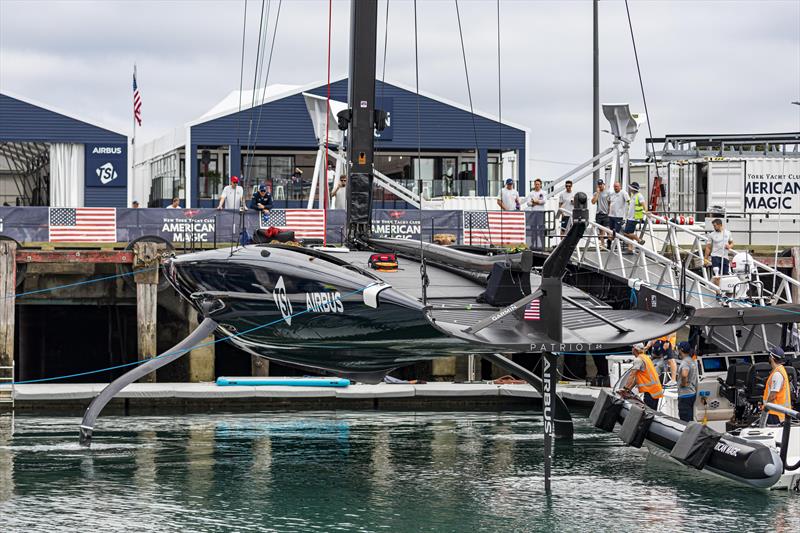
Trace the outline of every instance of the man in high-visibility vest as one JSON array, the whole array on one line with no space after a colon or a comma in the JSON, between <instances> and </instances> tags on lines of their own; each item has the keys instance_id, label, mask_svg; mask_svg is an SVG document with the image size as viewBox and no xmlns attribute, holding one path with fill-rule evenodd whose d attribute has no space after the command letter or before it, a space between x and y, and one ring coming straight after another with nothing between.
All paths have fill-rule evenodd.
<instances>
[{"instance_id":1,"label":"man in high-visibility vest","mask_svg":"<svg viewBox=\"0 0 800 533\"><path fill-rule=\"evenodd\" d=\"M772 370L767 380L762 398L764 403L773 403L791 409L791 398L790 389L791 385L787 374L783 364L785 358L784 351L778 347L774 347L770 349L770 363ZM777 411L768 410L767 424L781 424L784 420L784 414Z\"/></svg>"},{"instance_id":2,"label":"man in high-visibility vest","mask_svg":"<svg viewBox=\"0 0 800 533\"><path fill-rule=\"evenodd\" d=\"M627 382L623 389L629 391L635 386L643 396L643 402L650 408L655 410L658 406L658 401L663 395L663 388L661 384L659 375L652 361L646 353L644 344L638 343L633 348L633 353L636 357L631 368Z\"/></svg>"},{"instance_id":3,"label":"man in high-visibility vest","mask_svg":"<svg viewBox=\"0 0 800 533\"><path fill-rule=\"evenodd\" d=\"M645 199L641 192L639 192L640 187L638 182L632 182L629 187L630 191L630 196L625 226L623 230L624 236L643 245L644 241L639 239L636 235L636 231L644 221L645 215L647 212L647 207ZM633 253L633 248L630 244L628 248L628 253Z\"/></svg>"}]
</instances>

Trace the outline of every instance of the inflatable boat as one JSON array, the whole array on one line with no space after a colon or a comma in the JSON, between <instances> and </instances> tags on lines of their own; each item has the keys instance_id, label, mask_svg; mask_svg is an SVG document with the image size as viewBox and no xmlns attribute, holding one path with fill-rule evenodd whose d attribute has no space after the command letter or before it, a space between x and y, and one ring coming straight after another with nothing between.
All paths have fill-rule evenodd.
<instances>
[{"instance_id":1,"label":"inflatable boat","mask_svg":"<svg viewBox=\"0 0 800 533\"><path fill-rule=\"evenodd\" d=\"M638 448L643 446L656 455L668 458L686 466L720 476L750 487L761 489L787 489L800 490L800 426L795 422L799 415L797 411L786 409L786 423L780 427L762 427L744 428L738 431L738 435L718 432L698 422L685 422L648 408L635 396L622 393L613 394L602 390L590 414L590 420L595 427L607 431L614 431L619 424L619 438L628 445ZM784 410L776 405L775 410Z\"/></svg>"}]
</instances>

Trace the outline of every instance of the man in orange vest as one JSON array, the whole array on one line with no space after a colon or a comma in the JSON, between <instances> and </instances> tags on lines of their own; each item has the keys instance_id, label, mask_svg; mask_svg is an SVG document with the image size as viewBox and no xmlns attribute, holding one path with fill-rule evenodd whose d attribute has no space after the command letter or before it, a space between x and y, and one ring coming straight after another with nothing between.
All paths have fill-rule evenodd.
<instances>
[{"instance_id":1,"label":"man in orange vest","mask_svg":"<svg viewBox=\"0 0 800 533\"><path fill-rule=\"evenodd\" d=\"M636 357L631 368L627 382L624 389L630 391L635 385L639 392L643 394L643 400L645 404L652 409L657 409L658 405L658 401L663 395L663 388L661 384L659 375L652 361L645 351L645 344L639 343L633 346L633 353Z\"/></svg>"},{"instance_id":2,"label":"man in orange vest","mask_svg":"<svg viewBox=\"0 0 800 533\"><path fill-rule=\"evenodd\" d=\"M763 396L763 403L771 403L783 406L790 409L791 405L790 385L788 376L783 365L785 356L783 350L777 346L770 349L770 363L772 370L767 380ZM784 422L784 414L777 411L768 410L767 424L772 424L776 425Z\"/></svg>"}]
</instances>

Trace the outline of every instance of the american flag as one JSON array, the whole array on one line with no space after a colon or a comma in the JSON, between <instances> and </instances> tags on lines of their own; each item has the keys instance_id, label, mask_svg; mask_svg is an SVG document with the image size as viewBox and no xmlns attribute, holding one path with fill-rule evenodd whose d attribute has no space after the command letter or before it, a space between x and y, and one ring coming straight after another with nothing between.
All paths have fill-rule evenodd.
<instances>
[{"instance_id":1,"label":"american flag","mask_svg":"<svg viewBox=\"0 0 800 533\"><path fill-rule=\"evenodd\" d=\"M140 127L142 125L141 108L141 96L138 87L136 79L136 70L134 66L133 81L133 108L134 118Z\"/></svg>"},{"instance_id":2,"label":"american flag","mask_svg":"<svg viewBox=\"0 0 800 533\"><path fill-rule=\"evenodd\" d=\"M323 239L325 235L326 221L326 214L324 209L288 209L284 210L274 209L266 213L262 213L261 220L261 228L267 228L272 226L285 231L295 231L295 238L312 238Z\"/></svg>"},{"instance_id":3,"label":"american flag","mask_svg":"<svg viewBox=\"0 0 800 533\"><path fill-rule=\"evenodd\" d=\"M54 242L116 242L116 208L49 208L49 241Z\"/></svg>"},{"instance_id":4,"label":"american flag","mask_svg":"<svg viewBox=\"0 0 800 533\"><path fill-rule=\"evenodd\" d=\"M541 319L540 306L540 301L538 298L531 301L526 307L524 313L524 319L537 321Z\"/></svg>"},{"instance_id":5,"label":"american flag","mask_svg":"<svg viewBox=\"0 0 800 533\"><path fill-rule=\"evenodd\" d=\"M481 212L475 211L463 211L464 244L483 245L489 244L494 245L522 243L526 242L526 230L525 213L520 211L485 211Z\"/></svg>"}]
</instances>

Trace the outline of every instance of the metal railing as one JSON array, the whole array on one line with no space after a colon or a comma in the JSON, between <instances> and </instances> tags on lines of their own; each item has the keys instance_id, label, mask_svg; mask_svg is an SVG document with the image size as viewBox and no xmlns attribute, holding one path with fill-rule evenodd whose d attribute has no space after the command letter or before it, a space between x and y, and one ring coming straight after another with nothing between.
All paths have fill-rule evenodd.
<instances>
[{"instance_id":1,"label":"metal railing","mask_svg":"<svg viewBox=\"0 0 800 533\"><path fill-rule=\"evenodd\" d=\"M773 221L780 226L780 235L786 235L787 243L800 243L800 212L770 213L732 212L728 211L723 213L711 210L705 211L668 211L658 214L662 219L666 219L681 226L688 225L688 219L693 218L695 224L704 223L707 218L719 218L726 224L742 220L747 220L747 230L733 230L738 232L747 233L747 241L740 244L750 246L761 244L752 240L754 235L776 234L775 228L763 229L762 223L767 220ZM679 223L682 216L685 224Z\"/></svg>"},{"instance_id":2,"label":"metal railing","mask_svg":"<svg viewBox=\"0 0 800 533\"><path fill-rule=\"evenodd\" d=\"M686 283L683 287L687 304L701 308L725 306L736 307L748 307L752 304L737 298L723 298L723 291L709 276L704 264L704 245L709 241L707 236L676 224L661 216L648 213L636 241L618 233L614 234L610 250L603 247L601 242L613 236L608 228L592 221L588 221L584 240L576 249L573 256L574 262L617 274L628 280L630 286L642 283L677 300L681 298L681 276L685 276ZM792 288L800 289L800 282L754 259L754 279L760 281L768 276L777 282L770 288L763 282L754 303L758 305L772 305L782 303L792 303ZM736 352L741 349L740 335L733 326L730 340L717 339ZM666 226L667 230L663 238L652 231L652 224L655 220ZM680 235L691 238L692 244L687 250L682 250L678 243ZM765 326L760 325L761 337L765 350L770 349ZM756 330L751 328L744 344L750 341ZM623 251L623 245L633 252L628 254ZM711 329L707 327L707 333L712 334Z\"/></svg>"}]
</instances>

